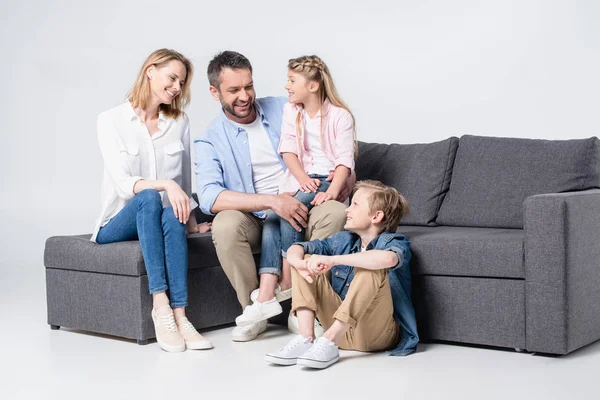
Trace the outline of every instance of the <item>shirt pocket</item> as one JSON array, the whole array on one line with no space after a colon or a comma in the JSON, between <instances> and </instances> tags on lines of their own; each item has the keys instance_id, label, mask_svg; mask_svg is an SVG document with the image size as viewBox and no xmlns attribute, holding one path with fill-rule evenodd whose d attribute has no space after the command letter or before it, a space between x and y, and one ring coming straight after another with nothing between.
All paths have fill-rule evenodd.
<instances>
[{"instance_id":1,"label":"shirt pocket","mask_svg":"<svg viewBox=\"0 0 600 400\"><path fill-rule=\"evenodd\" d=\"M120 157L123 164L125 165L131 176L137 176L141 175L141 164L140 160L139 147L134 144L123 144L120 148Z\"/></svg>"},{"instance_id":2,"label":"shirt pocket","mask_svg":"<svg viewBox=\"0 0 600 400\"><path fill-rule=\"evenodd\" d=\"M179 140L166 144L163 149L164 151L164 179L173 179L181 175L182 171L182 166L184 147L181 141Z\"/></svg>"},{"instance_id":3,"label":"shirt pocket","mask_svg":"<svg viewBox=\"0 0 600 400\"><path fill-rule=\"evenodd\" d=\"M349 269L342 266L336 266L332 268L331 281L332 287L335 292L342 297L342 293L345 287L345 284L349 274Z\"/></svg>"}]
</instances>

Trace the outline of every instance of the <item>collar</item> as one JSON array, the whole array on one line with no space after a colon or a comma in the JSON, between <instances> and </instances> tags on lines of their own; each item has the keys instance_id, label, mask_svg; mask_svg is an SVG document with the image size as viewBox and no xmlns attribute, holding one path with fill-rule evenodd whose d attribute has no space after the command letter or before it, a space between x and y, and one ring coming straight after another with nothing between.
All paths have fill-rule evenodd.
<instances>
[{"instance_id":1,"label":"collar","mask_svg":"<svg viewBox=\"0 0 600 400\"><path fill-rule=\"evenodd\" d=\"M323 104L321 108L319 110L315 118L321 117L327 115L329 112L331 108L331 104L329 100L327 99L326 99ZM293 104L294 107L297 112L303 112L305 108L301 105L297 104Z\"/></svg>"},{"instance_id":2,"label":"collar","mask_svg":"<svg viewBox=\"0 0 600 400\"><path fill-rule=\"evenodd\" d=\"M219 115L223 123L228 127L228 131L235 135L237 137L243 129L241 128L228 118L223 109L222 107ZM255 98L254 105L256 112L258 119L259 117L263 125L269 125L269 124L264 112L264 111L260 105Z\"/></svg>"},{"instance_id":3,"label":"collar","mask_svg":"<svg viewBox=\"0 0 600 400\"><path fill-rule=\"evenodd\" d=\"M124 114L128 121L132 122L135 121L140 120L140 118L129 101L127 101L124 105ZM159 111L159 115L158 119L159 125L163 124L168 121L168 117L166 117L162 111Z\"/></svg>"}]
</instances>

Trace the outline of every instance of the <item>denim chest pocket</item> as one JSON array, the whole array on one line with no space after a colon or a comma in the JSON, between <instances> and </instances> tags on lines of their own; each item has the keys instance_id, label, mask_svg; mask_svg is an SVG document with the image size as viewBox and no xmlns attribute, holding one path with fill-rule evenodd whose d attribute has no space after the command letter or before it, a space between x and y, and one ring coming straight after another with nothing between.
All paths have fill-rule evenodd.
<instances>
[{"instance_id":1,"label":"denim chest pocket","mask_svg":"<svg viewBox=\"0 0 600 400\"><path fill-rule=\"evenodd\" d=\"M351 272L351 267L338 265L332 268L331 284L335 292L342 296L343 291L346 289L346 282Z\"/></svg>"},{"instance_id":2,"label":"denim chest pocket","mask_svg":"<svg viewBox=\"0 0 600 400\"><path fill-rule=\"evenodd\" d=\"M120 156L124 164L125 164L131 175L140 175L140 163L139 146L132 144L122 144L120 150Z\"/></svg>"},{"instance_id":3,"label":"denim chest pocket","mask_svg":"<svg viewBox=\"0 0 600 400\"><path fill-rule=\"evenodd\" d=\"M181 141L178 140L173 142L169 143L163 147L164 153L163 165L164 169L164 175L166 179L172 179L180 175L183 169L182 164L182 158L184 147Z\"/></svg>"}]
</instances>

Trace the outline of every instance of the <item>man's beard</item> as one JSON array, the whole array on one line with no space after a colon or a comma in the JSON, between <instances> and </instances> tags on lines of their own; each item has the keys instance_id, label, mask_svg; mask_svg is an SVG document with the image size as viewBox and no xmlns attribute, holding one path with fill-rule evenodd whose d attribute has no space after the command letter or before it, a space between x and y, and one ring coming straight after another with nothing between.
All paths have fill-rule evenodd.
<instances>
[{"instance_id":1,"label":"man's beard","mask_svg":"<svg viewBox=\"0 0 600 400\"><path fill-rule=\"evenodd\" d=\"M235 111L233 105L230 105L222 101L221 102L222 108L228 113L234 116L234 117L242 119L247 117L252 114L253 111L255 106L254 105L254 100L253 98L249 107L248 106L248 111L242 114Z\"/></svg>"}]
</instances>

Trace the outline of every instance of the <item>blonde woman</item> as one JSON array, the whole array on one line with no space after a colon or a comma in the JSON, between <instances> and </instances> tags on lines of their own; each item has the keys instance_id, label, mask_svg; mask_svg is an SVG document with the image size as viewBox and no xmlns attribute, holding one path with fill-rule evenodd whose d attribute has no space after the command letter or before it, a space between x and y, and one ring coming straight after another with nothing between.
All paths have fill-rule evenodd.
<instances>
[{"instance_id":1,"label":"blonde woman","mask_svg":"<svg viewBox=\"0 0 600 400\"><path fill-rule=\"evenodd\" d=\"M327 65L317 55L289 59L286 89L289 95L289 101L284 107L279 150L287 167L279 188L279 193L295 193L294 197L309 209L338 198L353 170L357 144L353 114L340 98ZM279 286L273 295L273 290L259 290L250 295L253 301L236 320L237 326L245 326L269 318L282 312L279 300L291 297L291 277L290 266L286 259L286 251L294 243L304 240L304 231L296 229L287 221L272 211L265 219L262 236L261 259L259 273L279 276ZM261 284L268 281L261 276Z\"/></svg>"},{"instance_id":2,"label":"blonde woman","mask_svg":"<svg viewBox=\"0 0 600 400\"><path fill-rule=\"evenodd\" d=\"M190 102L190 86L193 74L192 63L180 53L167 49L161 49L150 54L142 66L126 102L99 115L97 122L97 133L104 164L104 176L102 188L102 211L91 239L99 244L133 240L139 240L147 273L153 304L152 315L158 344L164 351L177 352L187 349L212 349L212 343L198 333L185 316L187 301L187 273L188 267L186 234L211 230L208 224L197 225L195 218L190 218L191 173L190 158L190 134L189 121L183 110Z\"/></svg>"}]
</instances>

